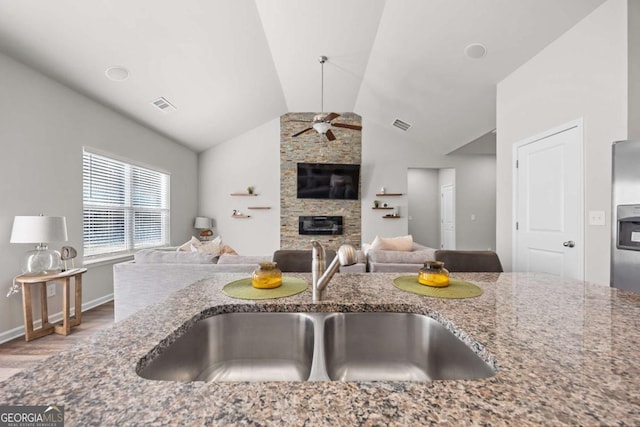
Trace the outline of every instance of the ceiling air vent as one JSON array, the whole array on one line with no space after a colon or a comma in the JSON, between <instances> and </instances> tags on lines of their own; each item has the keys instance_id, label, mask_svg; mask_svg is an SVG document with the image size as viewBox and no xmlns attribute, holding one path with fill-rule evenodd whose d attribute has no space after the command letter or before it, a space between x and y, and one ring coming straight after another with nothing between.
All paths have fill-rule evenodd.
<instances>
[{"instance_id":1,"label":"ceiling air vent","mask_svg":"<svg viewBox=\"0 0 640 427\"><path fill-rule=\"evenodd\" d=\"M176 107L169 102L166 98L162 97L161 97L151 102L151 104L160 110L166 113L177 110L176 109Z\"/></svg>"},{"instance_id":2,"label":"ceiling air vent","mask_svg":"<svg viewBox=\"0 0 640 427\"><path fill-rule=\"evenodd\" d=\"M411 126L412 125L408 123L399 119L395 119L392 125L402 130L403 131L407 131Z\"/></svg>"}]
</instances>

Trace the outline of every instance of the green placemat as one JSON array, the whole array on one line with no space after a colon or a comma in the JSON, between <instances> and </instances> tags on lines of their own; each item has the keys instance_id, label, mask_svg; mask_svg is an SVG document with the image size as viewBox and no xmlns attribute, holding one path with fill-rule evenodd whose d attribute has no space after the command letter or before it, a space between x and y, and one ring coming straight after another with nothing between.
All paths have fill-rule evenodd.
<instances>
[{"instance_id":1,"label":"green placemat","mask_svg":"<svg viewBox=\"0 0 640 427\"><path fill-rule=\"evenodd\" d=\"M253 279L247 278L238 280L228 283L223 287L222 292L228 296L234 298L255 300L281 298L291 296L302 292L307 289L308 285L306 281L296 278L283 276L282 285L276 288L270 289L262 289L254 288L251 283Z\"/></svg>"},{"instance_id":2,"label":"green placemat","mask_svg":"<svg viewBox=\"0 0 640 427\"><path fill-rule=\"evenodd\" d=\"M419 283L417 275L413 276L401 276L394 279L393 282L394 286L404 291L420 295L441 298L457 299L478 297L483 294L483 290L477 286L469 282L451 278L449 286L441 288L427 286Z\"/></svg>"}]
</instances>

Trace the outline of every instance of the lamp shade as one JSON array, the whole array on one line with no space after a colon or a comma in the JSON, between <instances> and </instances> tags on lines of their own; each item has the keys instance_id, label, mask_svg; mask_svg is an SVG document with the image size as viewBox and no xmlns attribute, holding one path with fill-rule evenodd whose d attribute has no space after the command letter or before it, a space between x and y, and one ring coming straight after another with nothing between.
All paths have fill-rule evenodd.
<instances>
[{"instance_id":1,"label":"lamp shade","mask_svg":"<svg viewBox=\"0 0 640 427\"><path fill-rule=\"evenodd\" d=\"M211 218L205 217L196 217L194 223L194 228L197 229L209 229L213 227L213 222Z\"/></svg>"},{"instance_id":2,"label":"lamp shade","mask_svg":"<svg viewBox=\"0 0 640 427\"><path fill-rule=\"evenodd\" d=\"M67 234L66 221L65 217L41 216L15 216L10 241L12 243L37 243L62 242L68 240Z\"/></svg>"}]
</instances>

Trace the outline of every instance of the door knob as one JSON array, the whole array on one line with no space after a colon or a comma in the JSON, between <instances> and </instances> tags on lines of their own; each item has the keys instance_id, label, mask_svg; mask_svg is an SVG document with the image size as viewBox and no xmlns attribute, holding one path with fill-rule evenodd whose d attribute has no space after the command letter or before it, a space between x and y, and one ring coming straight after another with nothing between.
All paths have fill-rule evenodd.
<instances>
[{"instance_id":1,"label":"door knob","mask_svg":"<svg viewBox=\"0 0 640 427\"><path fill-rule=\"evenodd\" d=\"M573 241L567 241L562 244L564 245L562 246L571 248L575 247L575 242Z\"/></svg>"}]
</instances>

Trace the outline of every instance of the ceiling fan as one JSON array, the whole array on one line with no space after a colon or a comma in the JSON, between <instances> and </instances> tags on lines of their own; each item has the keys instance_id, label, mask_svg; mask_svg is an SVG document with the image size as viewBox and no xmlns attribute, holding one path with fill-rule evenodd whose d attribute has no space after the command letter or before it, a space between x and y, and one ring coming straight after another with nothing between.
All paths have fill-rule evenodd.
<instances>
[{"instance_id":1,"label":"ceiling fan","mask_svg":"<svg viewBox=\"0 0 640 427\"><path fill-rule=\"evenodd\" d=\"M329 141L337 139L331 129L333 127L342 128L361 131L362 126L340 123L332 123L333 120L341 115L333 112L325 115L326 114L322 112L314 116L313 120L291 120L294 121L312 123L311 127L309 127L297 133L292 135L292 137L296 137L314 129L319 134L326 136ZM321 65L321 111L324 111L323 106L324 71L324 64L327 60L327 56L320 56L318 59Z\"/></svg>"}]
</instances>

